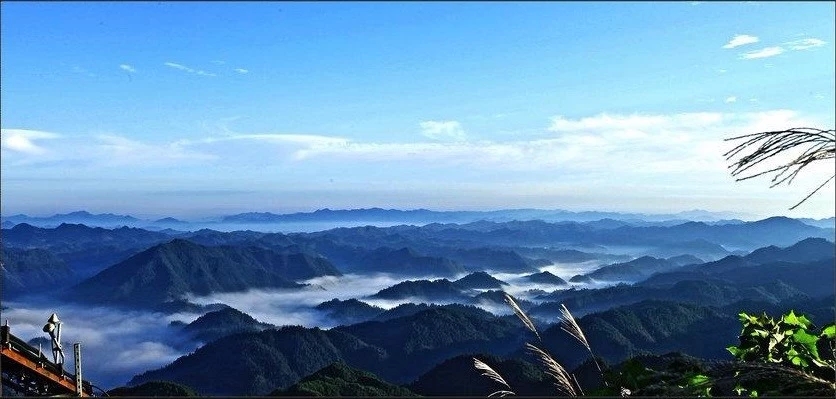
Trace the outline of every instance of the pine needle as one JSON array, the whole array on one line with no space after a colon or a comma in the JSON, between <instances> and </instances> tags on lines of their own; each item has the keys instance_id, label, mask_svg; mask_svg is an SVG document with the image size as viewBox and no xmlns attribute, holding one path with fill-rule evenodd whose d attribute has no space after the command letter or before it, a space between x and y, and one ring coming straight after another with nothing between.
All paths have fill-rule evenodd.
<instances>
[{"instance_id":1,"label":"pine needle","mask_svg":"<svg viewBox=\"0 0 836 399\"><path fill-rule=\"evenodd\" d=\"M527 328L533 332L534 332L538 339L538 340L542 340L534 324L531 320L523 311L511 295L505 292L505 301L512 308L514 312Z\"/></svg>"},{"instance_id":2,"label":"pine needle","mask_svg":"<svg viewBox=\"0 0 836 399\"><path fill-rule=\"evenodd\" d=\"M482 371L481 375L486 376L492 380L495 381L508 388L508 390L498 391L491 394L490 396L498 395L499 396L505 396L509 394L515 394L509 389L511 389L510 385L506 382L502 376L488 365L478 359L473 358L475 368Z\"/></svg>"},{"instance_id":3,"label":"pine needle","mask_svg":"<svg viewBox=\"0 0 836 399\"><path fill-rule=\"evenodd\" d=\"M555 381L555 385L569 396L575 397L578 393L572 383L572 378L562 365L561 365L556 361L547 353L536 346L526 342L526 347L531 351L538 356L541 362L546 368L546 374L550 375Z\"/></svg>"}]
</instances>

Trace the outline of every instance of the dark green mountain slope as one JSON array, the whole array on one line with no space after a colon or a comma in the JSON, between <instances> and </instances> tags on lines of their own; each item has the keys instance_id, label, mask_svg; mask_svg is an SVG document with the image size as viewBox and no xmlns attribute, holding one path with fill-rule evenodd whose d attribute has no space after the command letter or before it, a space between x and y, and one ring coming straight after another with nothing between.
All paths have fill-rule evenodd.
<instances>
[{"instance_id":1,"label":"dark green mountain slope","mask_svg":"<svg viewBox=\"0 0 836 399\"><path fill-rule=\"evenodd\" d=\"M537 284L553 285L558 286L565 286L569 284L566 281L559 277L547 271L542 272L528 275L524 277L526 281Z\"/></svg>"},{"instance_id":2,"label":"dark green mountain slope","mask_svg":"<svg viewBox=\"0 0 836 399\"><path fill-rule=\"evenodd\" d=\"M635 304L620 307L582 317L578 321L596 355L603 357L610 364L644 352L659 353L679 351L700 357L712 359L723 359L729 356L724 348L736 341L739 330L739 322L736 317L708 307L664 301L646 301ZM575 368L588 358L587 350L566 333L557 325L542 332L543 341L554 357L566 367Z\"/></svg>"},{"instance_id":3,"label":"dark green mountain slope","mask_svg":"<svg viewBox=\"0 0 836 399\"><path fill-rule=\"evenodd\" d=\"M500 289L508 284L496 278L485 272L475 272L454 281L454 284L465 289Z\"/></svg>"},{"instance_id":4,"label":"dark green mountain slope","mask_svg":"<svg viewBox=\"0 0 836 399\"><path fill-rule=\"evenodd\" d=\"M821 238L807 238L785 248L780 248L776 246L770 246L758 249L743 257L748 261L761 264L781 261L792 262L809 262L836 257L836 244L825 239Z\"/></svg>"},{"instance_id":5,"label":"dark green mountain slope","mask_svg":"<svg viewBox=\"0 0 836 399\"><path fill-rule=\"evenodd\" d=\"M149 371L135 377L130 381L132 385L159 379L164 379L194 387L203 395L263 395L276 389L284 389L327 365L341 361L366 370L381 363L387 356L382 349L371 346L344 332L331 330L309 329L301 327L284 327L280 329L231 335L212 342L160 369Z\"/></svg>"},{"instance_id":6,"label":"dark green mountain slope","mask_svg":"<svg viewBox=\"0 0 836 399\"><path fill-rule=\"evenodd\" d=\"M177 239L168 243L155 246L109 268L73 288L73 297L89 302L141 306L153 305L177 299L187 292L202 295L214 292L239 291L254 288L291 288L299 286L292 281L324 275L340 275L326 260L303 254L278 254L269 250L252 247L206 247L183 240Z\"/></svg>"},{"instance_id":7,"label":"dark green mountain slope","mask_svg":"<svg viewBox=\"0 0 836 399\"><path fill-rule=\"evenodd\" d=\"M372 319L384 312L384 309L363 302L356 299L340 300L335 298L329 301L321 303L314 308L324 312L336 322L342 325L347 325L367 321Z\"/></svg>"},{"instance_id":8,"label":"dark green mountain slope","mask_svg":"<svg viewBox=\"0 0 836 399\"><path fill-rule=\"evenodd\" d=\"M381 322L373 321L337 328L336 330L345 332L357 337L365 342L385 349L390 356L385 366L379 369L375 368L369 369L387 380L399 383L409 382L435 365L448 358L465 353L478 352L503 354L514 348L521 342L522 328L513 320L498 318L489 313L474 307L445 307L432 308L414 315Z\"/></svg>"},{"instance_id":9,"label":"dark green mountain slope","mask_svg":"<svg viewBox=\"0 0 836 399\"><path fill-rule=\"evenodd\" d=\"M381 272L407 276L453 276L465 272L464 268L458 264L446 258L422 255L407 246L399 249L379 248L364 255L359 261L360 265L352 271L357 272Z\"/></svg>"},{"instance_id":10,"label":"dark green mountain slope","mask_svg":"<svg viewBox=\"0 0 836 399\"><path fill-rule=\"evenodd\" d=\"M450 301L465 302L467 298L462 289L456 284L446 279L439 279L437 280L415 280L405 281L384 289L369 297L371 298L392 300L411 299L427 301L431 302L436 301Z\"/></svg>"},{"instance_id":11,"label":"dark green mountain slope","mask_svg":"<svg viewBox=\"0 0 836 399\"><path fill-rule=\"evenodd\" d=\"M247 332L255 332L275 327L269 324L260 322L256 320L249 315L231 307L221 309L207 313L188 324L183 327L183 331L190 335L192 338L204 342L210 342L222 337L236 333Z\"/></svg>"},{"instance_id":12,"label":"dark green mountain slope","mask_svg":"<svg viewBox=\"0 0 836 399\"><path fill-rule=\"evenodd\" d=\"M52 288L65 285L74 282L76 275L63 260L59 258L49 251L42 249L29 249L1 248L0 253L0 261L2 259L3 299L8 299L18 295L28 293L48 287Z\"/></svg>"},{"instance_id":13,"label":"dark green mountain slope","mask_svg":"<svg viewBox=\"0 0 836 399\"><path fill-rule=\"evenodd\" d=\"M404 396L409 397L417 396L414 392L402 387L385 382L370 372L360 370L338 362L330 365L304 378L297 383L285 390L272 391L271 396L323 396L336 397L341 396L364 397L375 397L379 396L394 397Z\"/></svg>"},{"instance_id":14,"label":"dark green mountain slope","mask_svg":"<svg viewBox=\"0 0 836 399\"><path fill-rule=\"evenodd\" d=\"M679 266L668 260L644 256L625 263L616 264L605 266L594 271L586 274L584 276L600 281L622 281L633 282L641 280L655 273L675 269Z\"/></svg>"},{"instance_id":15,"label":"dark green mountain slope","mask_svg":"<svg viewBox=\"0 0 836 399\"><path fill-rule=\"evenodd\" d=\"M191 397L198 396L194 389L181 384L165 381L151 381L132 387L121 387L115 388L107 392L109 396L116 397Z\"/></svg>"},{"instance_id":16,"label":"dark green mountain slope","mask_svg":"<svg viewBox=\"0 0 836 399\"><path fill-rule=\"evenodd\" d=\"M474 368L474 357L486 363L500 374L509 384L517 395L530 396L553 396L555 392L551 378L545 375L539 366L517 359L511 359L503 360L493 355L477 354L472 355L468 354L454 357L446 360L422 375L406 387L421 395L428 396L463 396L484 397L496 391L508 389L503 386L482 375L480 371Z\"/></svg>"}]
</instances>

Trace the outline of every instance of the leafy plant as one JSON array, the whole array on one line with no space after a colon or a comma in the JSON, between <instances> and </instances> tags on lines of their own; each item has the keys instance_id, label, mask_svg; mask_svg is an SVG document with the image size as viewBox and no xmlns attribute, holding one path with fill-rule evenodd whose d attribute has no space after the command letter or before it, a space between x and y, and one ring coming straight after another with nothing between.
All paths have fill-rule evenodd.
<instances>
[{"instance_id":1,"label":"leafy plant","mask_svg":"<svg viewBox=\"0 0 836 399\"><path fill-rule=\"evenodd\" d=\"M755 316L744 313L739 314L743 327L740 337L740 345L726 348L736 359L744 361L773 363L797 369L820 378L832 378L835 365L832 352L828 355L820 353L820 345L825 350L832 350L836 341L836 325L832 324L826 326L818 332L814 332L812 323L805 315L796 315L793 310L777 320L765 314Z\"/></svg>"}]
</instances>

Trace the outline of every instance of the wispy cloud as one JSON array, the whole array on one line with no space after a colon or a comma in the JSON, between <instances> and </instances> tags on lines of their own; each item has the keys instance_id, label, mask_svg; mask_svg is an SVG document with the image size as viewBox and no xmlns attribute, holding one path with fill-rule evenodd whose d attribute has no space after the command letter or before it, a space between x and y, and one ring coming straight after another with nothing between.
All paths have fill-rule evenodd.
<instances>
[{"instance_id":1,"label":"wispy cloud","mask_svg":"<svg viewBox=\"0 0 836 399\"><path fill-rule=\"evenodd\" d=\"M419 123L424 136L434 140L445 141L462 141L466 139L466 135L461 125L458 121L454 121L426 121Z\"/></svg>"},{"instance_id":2,"label":"wispy cloud","mask_svg":"<svg viewBox=\"0 0 836 399\"><path fill-rule=\"evenodd\" d=\"M83 74L89 77L95 77L96 75L90 72L86 69L79 66L74 66L73 65L72 70L74 73Z\"/></svg>"},{"instance_id":3,"label":"wispy cloud","mask_svg":"<svg viewBox=\"0 0 836 399\"><path fill-rule=\"evenodd\" d=\"M783 44L792 50L805 50L823 46L828 43L818 38L805 38L807 39L802 39L788 42Z\"/></svg>"},{"instance_id":4,"label":"wispy cloud","mask_svg":"<svg viewBox=\"0 0 836 399\"><path fill-rule=\"evenodd\" d=\"M249 71L247 69L241 68L235 68L234 71L240 74L247 74Z\"/></svg>"},{"instance_id":5,"label":"wispy cloud","mask_svg":"<svg viewBox=\"0 0 836 399\"><path fill-rule=\"evenodd\" d=\"M171 62L166 62L162 65L175 69L179 70L184 71L191 74L196 74L202 76L214 77L217 74L207 72L203 70L197 70L186 66L182 64Z\"/></svg>"},{"instance_id":6,"label":"wispy cloud","mask_svg":"<svg viewBox=\"0 0 836 399\"><path fill-rule=\"evenodd\" d=\"M199 160L212 160L218 158L213 155L197 152L186 148L178 142L157 144L146 143L120 136L112 135L100 135L96 137L98 153L101 157L101 161L110 165L146 165L151 166L172 164L178 161Z\"/></svg>"},{"instance_id":7,"label":"wispy cloud","mask_svg":"<svg viewBox=\"0 0 836 399\"><path fill-rule=\"evenodd\" d=\"M132 66L128 64L120 64L119 67L120 69L129 73L135 73L136 71L136 69Z\"/></svg>"},{"instance_id":8,"label":"wispy cloud","mask_svg":"<svg viewBox=\"0 0 836 399\"><path fill-rule=\"evenodd\" d=\"M737 97L735 96L730 96L725 99L725 103L733 103L737 101Z\"/></svg>"},{"instance_id":9,"label":"wispy cloud","mask_svg":"<svg viewBox=\"0 0 836 399\"><path fill-rule=\"evenodd\" d=\"M771 57L779 55L785 52L784 48L779 46L775 46L771 47L768 47L758 50L742 53L740 56L741 59L758 59Z\"/></svg>"},{"instance_id":10,"label":"wispy cloud","mask_svg":"<svg viewBox=\"0 0 836 399\"><path fill-rule=\"evenodd\" d=\"M183 65L177 63L169 62L165 62L164 65L172 68L189 72L194 72L194 70Z\"/></svg>"},{"instance_id":11,"label":"wispy cloud","mask_svg":"<svg viewBox=\"0 0 836 399\"><path fill-rule=\"evenodd\" d=\"M54 133L34 130L18 129L0 129L0 149L11 151L29 155L42 155L48 153L47 149L36 144L36 141L43 140L54 139L62 136Z\"/></svg>"},{"instance_id":12,"label":"wispy cloud","mask_svg":"<svg viewBox=\"0 0 836 399\"><path fill-rule=\"evenodd\" d=\"M745 45L759 42L759 37L743 34L741 35L736 35L726 44L722 48L726 49L730 49Z\"/></svg>"},{"instance_id":13,"label":"wispy cloud","mask_svg":"<svg viewBox=\"0 0 836 399\"><path fill-rule=\"evenodd\" d=\"M225 61L221 60L213 60L212 63L216 65L225 65L226 63Z\"/></svg>"}]
</instances>

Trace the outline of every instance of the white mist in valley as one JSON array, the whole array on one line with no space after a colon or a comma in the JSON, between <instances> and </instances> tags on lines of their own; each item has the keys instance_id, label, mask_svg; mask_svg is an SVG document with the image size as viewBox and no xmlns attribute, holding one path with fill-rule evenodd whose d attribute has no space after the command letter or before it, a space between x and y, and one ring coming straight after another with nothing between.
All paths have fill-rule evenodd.
<instances>
[{"instance_id":1,"label":"white mist in valley","mask_svg":"<svg viewBox=\"0 0 836 399\"><path fill-rule=\"evenodd\" d=\"M52 313L57 313L62 323L62 344L65 354L65 369L71 372L74 368L72 349L72 343L81 343L81 361L84 378L92 381L105 390L126 384L131 377L146 370L159 368L196 349L193 343L190 348L187 342L181 340L169 324L174 320L187 322L198 316L182 314L169 316L158 313L119 310L108 308L64 304L48 307L12 302L4 302L3 318L9 321L11 333L26 341L39 337L47 337L42 328ZM52 359L51 346L45 346L41 348L47 358Z\"/></svg>"},{"instance_id":2,"label":"white mist in valley","mask_svg":"<svg viewBox=\"0 0 836 399\"><path fill-rule=\"evenodd\" d=\"M134 376L145 371L160 368L193 351L203 343L189 341L173 322L190 323L203 314L195 313L178 313L167 315L161 313L138 311L125 311L106 307L71 304L47 305L35 299L25 302L4 302L3 318L10 320L13 334L27 341L39 337L47 337L41 330L51 313L57 313L62 321L62 343L66 352L66 370L73 370L71 344L79 341L82 345L82 362L85 378L95 382L105 390L124 385ZM442 277L428 276L407 278L390 274L381 273L368 275L352 274L320 277L305 281L306 287L294 289L255 289L242 292L215 293L207 296L187 295L186 300L199 305L224 304L246 313L259 321L277 326L298 325L306 327L332 328L341 324L326 312L315 308L318 304L335 299L343 300L356 299L387 310L406 303L445 305L456 302L451 300L436 301L420 298L383 299L370 297L379 291L405 281L422 279L433 280ZM488 273L507 283L502 289L518 298L538 302L532 290L551 292L560 287L533 283L523 279L528 273ZM562 263L541 267L540 271L548 271L566 280L577 274L589 272L599 266L597 262ZM472 304L496 315L512 314L511 310L503 303L481 301ZM43 353L51 359L51 347L43 347ZM472 290L474 295L488 290ZM464 273L450 280L462 278Z\"/></svg>"}]
</instances>

